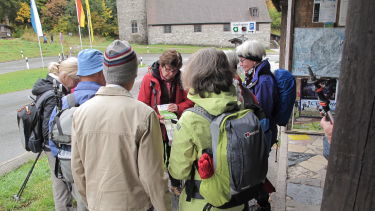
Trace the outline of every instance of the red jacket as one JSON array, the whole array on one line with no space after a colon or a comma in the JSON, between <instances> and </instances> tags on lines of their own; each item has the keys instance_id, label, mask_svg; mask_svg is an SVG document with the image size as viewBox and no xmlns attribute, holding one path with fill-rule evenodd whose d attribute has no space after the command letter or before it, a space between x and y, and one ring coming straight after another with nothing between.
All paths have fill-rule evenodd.
<instances>
[{"instance_id":1,"label":"red jacket","mask_svg":"<svg viewBox=\"0 0 375 211\"><path fill-rule=\"evenodd\" d=\"M159 114L157 107L157 105L161 105L161 97L162 93L161 89L161 85L159 81L152 73L153 72L149 72L143 78L138 97L138 101L139 100L145 103L151 107ZM175 85L175 102L167 102L170 103L174 103L178 105L178 110L176 113L178 117L180 117L184 110L193 106L194 104L193 102L188 99L187 98L187 93L182 87L180 82ZM157 73L160 71L156 71ZM151 70L154 71L156 70Z\"/></svg>"}]
</instances>

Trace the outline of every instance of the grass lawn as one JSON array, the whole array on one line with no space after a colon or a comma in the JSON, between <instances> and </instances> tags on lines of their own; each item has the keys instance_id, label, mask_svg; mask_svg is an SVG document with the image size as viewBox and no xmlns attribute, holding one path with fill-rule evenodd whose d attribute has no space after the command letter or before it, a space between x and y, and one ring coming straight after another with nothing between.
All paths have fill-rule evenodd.
<instances>
[{"instance_id":1,"label":"grass lawn","mask_svg":"<svg viewBox=\"0 0 375 211\"><path fill-rule=\"evenodd\" d=\"M38 68L36 69L25 70L1 74L0 75L0 94L3 94L11 92L23 90L32 88L33 85L38 78L45 78L45 77L47 73L47 69Z\"/></svg>"},{"instance_id":2,"label":"grass lawn","mask_svg":"<svg viewBox=\"0 0 375 211\"><path fill-rule=\"evenodd\" d=\"M21 54L21 50L23 51L24 57L32 58L36 57L40 57L38 41L31 41L18 38L19 39L0 40L0 62L4 62L9 61L18 60L22 59ZM182 53L193 53L200 49L206 47L204 46L175 45L147 45L131 44L137 54L160 54L168 49L175 49ZM79 37L69 37L64 39L64 54L68 56L71 46L72 48L72 54L77 55L80 50ZM42 52L44 57L51 56L57 56L62 51L61 47L59 43L55 42L56 43L49 43L45 44L41 43ZM103 51L114 40L107 40L103 38L97 38L93 44L93 48ZM86 41L83 48L88 48L90 47Z\"/></svg>"},{"instance_id":3,"label":"grass lawn","mask_svg":"<svg viewBox=\"0 0 375 211\"><path fill-rule=\"evenodd\" d=\"M18 60L22 59L21 54L22 49L24 57L32 58L36 57L40 57L39 45L37 41L30 41L18 38L19 39L11 39L7 40L1 39L0 42L0 62L4 62L9 61ZM41 43L42 52L44 57L51 56L56 56L63 51L62 50L60 43L56 42L54 43L49 43L45 44ZM63 45L64 49L64 54L68 56L71 46L72 48L72 54L76 55L80 49L79 42L79 38L76 43L74 38L65 40ZM100 39L93 44L93 48L100 50L104 50L109 43L111 42L104 39ZM84 48L89 48L89 46L84 46Z\"/></svg>"},{"instance_id":4,"label":"grass lawn","mask_svg":"<svg viewBox=\"0 0 375 211\"><path fill-rule=\"evenodd\" d=\"M2 74L0 74L0 94L3 94L18 91L32 88L37 79L41 78L45 78L47 73L47 69L38 68L36 69L24 70L13 72ZM139 65L139 68L144 67L146 67L145 63L144 65Z\"/></svg>"},{"instance_id":5,"label":"grass lawn","mask_svg":"<svg viewBox=\"0 0 375 211\"><path fill-rule=\"evenodd\" d=\"M0 177L0 210L3 211L17 210L38 211L43 211L54 210L54 206L49 166L48 165L47 157L43 156L37 163L24 191L20 201L16 201L13 199L13 195L18 194L17 193L25 178L32 165L33 160L29 162L22 166L18 169Z\"/></svg>"}]
</instances>

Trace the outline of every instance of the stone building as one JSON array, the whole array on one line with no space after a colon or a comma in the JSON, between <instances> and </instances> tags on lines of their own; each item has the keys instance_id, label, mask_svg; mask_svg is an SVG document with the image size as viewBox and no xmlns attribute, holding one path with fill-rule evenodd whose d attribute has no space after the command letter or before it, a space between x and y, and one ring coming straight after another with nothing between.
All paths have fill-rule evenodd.
<instances>
[{"instance_id":1,"label":"stone building","mask_svg":"<svg viewBox=\"0 0 375 211\"><path fill-rule=\"evenodd\" d=\"M245 39L254 39L259 40L269 46L271 30L271 21L266 4L265 0L179 0L117 0L117 4L119 28L120 39L124 39L134 43L163 44L176 44L197 45L220 46L235 46L228 41L229 40L240 36L231 33L231 22L245 22L256 21L256 32L245 35Z\"/></svg>"}]
</instances>

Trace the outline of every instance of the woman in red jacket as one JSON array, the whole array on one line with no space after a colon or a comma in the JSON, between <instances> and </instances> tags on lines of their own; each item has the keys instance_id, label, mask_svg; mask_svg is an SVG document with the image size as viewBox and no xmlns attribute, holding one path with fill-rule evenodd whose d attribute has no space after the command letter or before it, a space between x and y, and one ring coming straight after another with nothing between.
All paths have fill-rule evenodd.
<instances>
[{"instance_id":1,"label":"woman in red jacket","mask_svg":"<svg viewBox=\"0 0 375 211\"><path fill-rule=\"evenodd\" d=\"M167 167L171 148L169 144L169 140L167 134L163 121L164 117L160 115L157 105L168 104L168 111L176 114L179 119L184 110L193 106L193 102L187 99L187 91L184 90L180 79L182 63L182 58L180 53L175 50L167 50L160 56L158 61L154 62L150 68L149 73L144 76L139 92L138 99L153 108L157 113L161 123L161 128L163 136L164 146L164 160ZM172 186L177 186L179 185L172 180Z\"/></svg>"}]
</instances>

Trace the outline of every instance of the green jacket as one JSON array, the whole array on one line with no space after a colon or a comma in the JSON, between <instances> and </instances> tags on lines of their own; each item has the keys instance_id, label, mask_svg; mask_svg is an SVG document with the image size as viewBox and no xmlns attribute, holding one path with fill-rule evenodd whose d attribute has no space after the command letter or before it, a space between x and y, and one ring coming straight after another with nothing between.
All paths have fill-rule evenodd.
<instances>
[{"instance_id":1,"label":"green jacket","mask_svg":"<svg viewBox=\"0 0 375 211\"><path fill-rule=\"evenodd\" d=\"M191 178L191 169L195 160L198 160L202 153L202 149L211 148L211 143L210 124L203 116L188 111L183 113L177 124L177 126L174 132L170 158L169 163L169 172L174 178L182 180L187 180ZM231 110L238 104L236 91L233 85L229 92L221 92L220 94L208 93L206 98L202 98L198 95L188 94L188 98L197 105L202 107L211 114L216 116L224 112ZM194 199L190 202L185 201L186 195L184 191L180 199L180 210L201 210L206 203L204 200ZM201 179L196 169L195 170L195 180L201 180ZM236 208L229 210L242 210L236 206Z\"/></svg>"}]
</instances>

